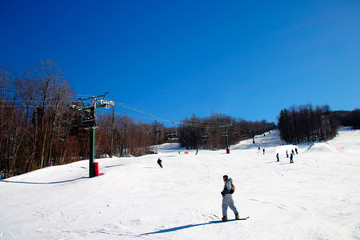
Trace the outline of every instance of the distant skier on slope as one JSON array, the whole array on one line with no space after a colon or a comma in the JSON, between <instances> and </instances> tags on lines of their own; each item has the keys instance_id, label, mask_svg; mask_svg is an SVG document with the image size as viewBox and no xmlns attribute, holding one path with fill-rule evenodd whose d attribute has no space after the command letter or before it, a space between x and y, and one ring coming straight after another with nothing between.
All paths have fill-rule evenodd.
<instances>
[{"instance_id":1,"label":"distant skier on slope","mask_svg":"<svg viewBox=\"0 0 360 240\"><path fill-rule=\"evenodd\" d=\"M279 162L279 153L276 154L277 162Z\"/></svg>"},{"instance_id":2,"label":"distant skier on slope","mask_svg":"<svg viewBox=\"0 0 360 240\"><path fill-rule=\"evenodd\" d=\"M160 167L163 168L162 163L162 161L159 157L157 161L157 162Z\"/></svg>"},{"instance_id":3,"label":"distant skier on slope","mask_svg":"<svg viewBox=\"0 0 360 240\"><path fill-rule=\"evenodd\" d=\"M293 163L293 154L291 152L290 157L290 163Z\"/></svg>"},{"instance_id":4,"label":"distant skier on slope","mask_svg":"<svg viewBox=\"0 0 360 240\"><path fill-rule=\"evenodd\" d=\"M223 191L221 193L223 197L222 202L222 210L223 216L222 220L225 221L227 221L227 208L230 207L230 209L234 212L235 216L235 219L239 219L239 215L237 210L234 204L234 199L233 201L232 194L234 193L235 189L235 187L232 182L232 179L230 178L226 175L224 175L223 178L224 182L225 182Z\"/></svg>"}]
</instances>

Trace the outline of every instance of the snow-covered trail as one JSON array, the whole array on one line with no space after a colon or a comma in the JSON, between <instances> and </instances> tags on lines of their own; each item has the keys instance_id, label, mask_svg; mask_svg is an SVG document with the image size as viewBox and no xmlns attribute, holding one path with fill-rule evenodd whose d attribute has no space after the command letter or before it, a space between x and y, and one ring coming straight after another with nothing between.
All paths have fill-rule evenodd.
<instances>
[{"instance_id":1,"label":"snow-covered trail","mask_svg":"<svg viewBox=\"0 0 360 240\"><path fill-rule=\"evenodd\" d=\"M50 167L12 178L0 182L0 239L177 239L353 239L360 239L360 160L358 156L360 152L360 131L351 131L343 129L333 141L297 146L299 154L294 156L294 164L290 164L284 153L286 149L292 150L293 145L282 145L276 130L265 136L257 136L255 145L250 139L231 147L231 154L225 154L225 150L215 151L200 150L197 156L193 150L186 154L175 145L166 144L158 147L159 154L140 157L99 159L100 171L106 175L88 179L88 160L62 166ZM214 224L208 222L221 218L221 191L223 187L222 177L226 173L232 178L237 189L233 196L241 217L250 216L249 220ZM162 158L164 169L159 168L156 162L158 157ZM276 152L280 152L280 162L276 162ZM265 156L257 147L266 148ZM229 208L228 216L232 218L233 214Z\"/></svg>"}]
</instances>

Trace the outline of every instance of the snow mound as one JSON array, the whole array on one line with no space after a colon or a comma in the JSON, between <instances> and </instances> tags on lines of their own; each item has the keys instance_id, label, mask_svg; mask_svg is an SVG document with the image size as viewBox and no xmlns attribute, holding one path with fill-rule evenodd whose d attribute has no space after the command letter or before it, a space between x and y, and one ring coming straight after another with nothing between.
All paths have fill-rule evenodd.
<instances>
[{"instance_id":1,"label":"snow mound","mask_svg":"<svg viewBox=\"0 0 360 240\"><path fill-rule=\"evenodd\" d=\"M310 152L337 152L338 150L337 151L336 147L332 146L327 143L312 143L314 144L310 145L307 151Z\"/></svg>"}]
</instances>

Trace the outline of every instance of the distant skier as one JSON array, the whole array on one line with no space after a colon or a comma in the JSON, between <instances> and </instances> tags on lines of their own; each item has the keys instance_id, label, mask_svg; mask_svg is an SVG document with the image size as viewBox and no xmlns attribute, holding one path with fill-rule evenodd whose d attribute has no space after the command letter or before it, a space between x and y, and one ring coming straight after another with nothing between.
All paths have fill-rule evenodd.
<instances>
[{"instance_id":1,"label":"distant skier","mask_svg":"<svg viewBox=\"0 0 360 240\"><path fill-rule=\"evenodd\" d=\"M288 158L289 157L288 152L288 150L286 150L286 158Z\"/></svg>"},{"instance_id":2,"label":"distant skier","mask_svg":"<svg viewBox=\"0 0 360 240\"><path fill-rule=\"evenodd\" d=\"M235 189L235 187L232 182L232 179L230 178L226 175L224 175L223 178L224 182L225 182L223 191L221 193L223 197L222 202L222 210L223 216L222 220L225 221L227 221L227 208L230 207L230 209L234 212L235 216L235 219L239 219L239 215L237 210L234 204L234 199L233 201L232 194L234 193Z\"/></svg>"},{"instance_id":3,"label":"distant skier","mask_svg":"<svg viewBox=\"0 0 360 240\"><path fill-rule=\"evenodd\" d=\"M296 147L295 150L296 154L298 154L298 151Z\"/></svg>"},{"instance_id":4,"label":"distant skier","mask_svg":"<svg viewBox=\"0 0 360 240\"><path fill-rule=\"evenodd\" d=\"M263 155L265 155L265 147L263 150Z\"/></svg>"},{"instance_id":5,"label":"distant skier","mask_svg":"<svg viewBox=\"0 0 360 240\"><path fill-rule=\"evenodd\" d=\"M293 154L291 152L290 157L290 163L293 163Z\"/></svg>"},{"instance_id":6,"label":"distant skier","mask_svg":"<svg viewBox=\"0 0 360 240\"><path fill-rule=\"evenodd\" d=\"M277 162L279 162L279 153L276 154Z\"/></svg>"},{"instance_id":7,"label":"distant skier","mask_svg":"<svg viewBox=\"0 0 360 240\"><path fill-rule=\"evenodd\" d=\"M162 161L159 157L157 161L157 162L160 167L163 168L162 163Z\"/></svg>"},{"instance_id":8,"label":"distant skier","mask_svg":"<svg viewBox=\"0 0 360 240\"><path fill-rule=\"evenodd\" d=\"M292 151L291 151L294 156L295 153L293 149L292 148Z\"/></svg>"}]
</instances>

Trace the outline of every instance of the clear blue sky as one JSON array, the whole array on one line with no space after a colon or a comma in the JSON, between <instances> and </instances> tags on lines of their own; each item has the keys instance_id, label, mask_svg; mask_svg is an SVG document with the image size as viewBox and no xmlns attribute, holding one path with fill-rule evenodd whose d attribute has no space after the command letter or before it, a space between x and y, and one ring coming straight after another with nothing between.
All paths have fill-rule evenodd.
<instances>
[{"instance_id":1,"label":"clear blue sky","mask_svg":"<svg viewBox=\"0 0 360 240\"><path fill-rule=\"evenodd\" d=\"M281 109L295 105L308 104L319 105L328 104L332 110L352 110L360 107L360 0L320 1L234 1L158 0L78 1L57 0L51 1L36 1L0 0L0 64L21 73L42 60L51 59L57 63L77 95L99 95L110 91L109 99L132 106L166 119L178 121L194 113L202 117L209 116L212 111L248 120L260 120L275 121ZM116 113L142 114L117 106Z\"/></svg>"}]
</instances>

